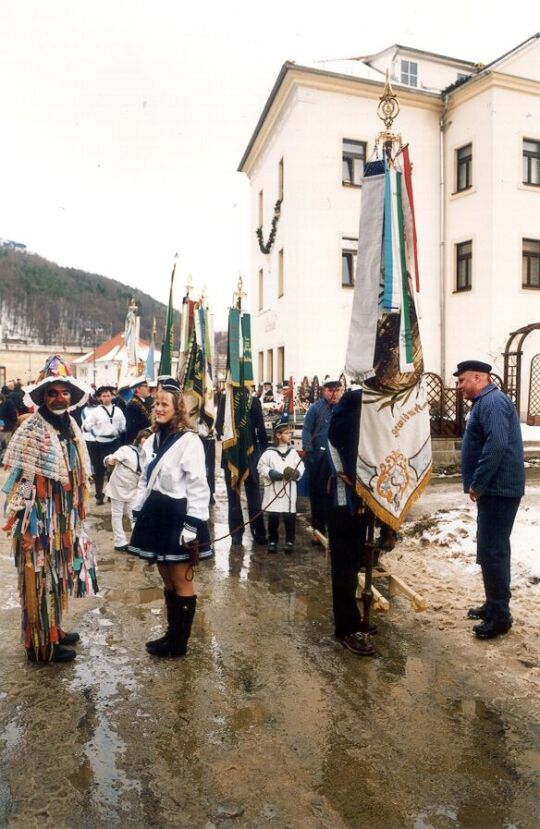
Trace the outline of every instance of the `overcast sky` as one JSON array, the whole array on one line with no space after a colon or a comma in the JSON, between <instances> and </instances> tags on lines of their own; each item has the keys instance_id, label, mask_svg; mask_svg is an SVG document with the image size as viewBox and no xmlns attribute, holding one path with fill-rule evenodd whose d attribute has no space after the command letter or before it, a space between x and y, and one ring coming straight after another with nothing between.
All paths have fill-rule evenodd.
<instances>
[{"instance_id":1,"label":"overcast sky","mask_svg":"<svg viewBox=\"0 0 540 829\"><path fill-rule=\"evenodd\" d=\"M287 60L338 58L369 54L396 43L486 64L539 31L538 3L530 0L486 4L457 0L448 5L419 1L381 3L341 0L326 4L297 0L262 2L255 0L184 2L177 0L0 0L0 236L26 244L31 250L62 264L99 273L140 288L166 303L174 253L179 253L177 297L191 272L197 293L205 286L218 326L224 319L240 272L249 274L248 180L236 169L281 66Z\"/></svg>"}]
</instances>

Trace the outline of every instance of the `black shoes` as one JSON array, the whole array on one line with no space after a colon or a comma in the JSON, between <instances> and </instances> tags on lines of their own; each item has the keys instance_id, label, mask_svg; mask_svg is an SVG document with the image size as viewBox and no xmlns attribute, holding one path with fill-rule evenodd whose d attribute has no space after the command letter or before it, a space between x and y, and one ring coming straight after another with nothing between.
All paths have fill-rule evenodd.
<instances>
[{"instance_id":1,"label":"black shoes","mask_svg":"<svg viewBox=\"0 0 540 829\"><path fill-rule=\"evenodd\" d=\"M78 632L72 631L74 632L63 632L60 638L60 642L61 646L69 646L77 644L80 640L80 636Z\"/></svg>"},{"instance_id":2,"label":"black shoes","mask_svg":"<svg viewBox=\"0 0 540 829\"><path fill-rule=\"evenodd\" d=\"M267 552L273 554L277 553L277 544L274 542L269 542L267 548Z\"/></svg>"},{"instance_id":3,"label":"black shoes","mask_svg":"<svg viewBox=\"0 0 540 829\"><path fill-rule=\"evenodd\" d=\"M44 660L38 658L34 649L29 647L26 651L28 660L34 663L43 664L47 664L47 662L64 663L72 661L76 658L76 652L73 650L62 645L53 646L52 656L48 659Z\"/></svg>"},{"instance_id":4,"label":"black shoes","mask_svg":"<svg viewBox=\"0 0 540 829\"><path fill-rule=\"evenodd\" d=\"M261 545L263 546L267 544L268 542L266 537L264 536L254 536L253 539L253 544Z\"/></svg>"},{"instance_id":5,"label":"black shoes","mask_svg":"<svg viewBox=\"0 0 540 829\"><path fill-rule=\"evenodd\" d=\"M487 620L479 624L474 626L473 631L476 637L482 639L491 639L504 634L510 630L512 626L512 620L502 621Z\"/></svg>"},{"instance_id":6,"label":"black shoes","mask_svg":"<svg viewBox=\"0 0 540 829\"><path fill-rule=\"evenodd\" d=\"M360 656L371 655L373 650L369 645L365 636L361 632L356 632L337 637L336 636L337 641L341 643L345 648L354 654Z\"/></svg>"},{"instance_id":7,"label":"black shoes","mask_svg":"<svg viewBox=\"0 0 540 829\"><path fill-rule=\"evenodd\" d=\"M96 505L103 505L104 503L104 496L102 495L100 496L96 496Z\"/></svg>"},{"instance_id":8,"label":"black shoes","mask_svg":"<svg viewBox=\"0 0 540 829\"><path fill-rule=\"evenodd\" d=\"M467 618L475 620L485 620L487 616L487 612L485 603L482 606L469 608L467 614Z\"/></svg>"},{"instance_id":9,"label":"black shoes","mask_svg":"<svg viewBox=\"0 0 540 829\"><path fill-rule=\"evenodd\" d=\"M128 544L124 544L126 545L119 546L115 546L114 549L116 551L126 552L128 549Z\"/></svg>"},{"instance_id":10,"label":"black shoes","mask_svg":"<svg viewBox=\"0 0 540 829\"><path fill-rule=\"evenodd\" d=\"M287 542L284 548L284 552L287 554L292 554L294 551L294 544L291 542Z\"/></svg>"}]
</instances>

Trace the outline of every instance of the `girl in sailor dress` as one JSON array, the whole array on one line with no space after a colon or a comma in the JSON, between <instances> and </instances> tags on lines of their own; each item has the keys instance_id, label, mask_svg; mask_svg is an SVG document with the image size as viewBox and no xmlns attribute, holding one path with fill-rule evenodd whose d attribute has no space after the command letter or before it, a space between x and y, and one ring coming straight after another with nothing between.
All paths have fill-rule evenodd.
<instances>
[{"instance_id":1,"label":"girl in sailor dress","mask_svg":"<svg viewBox=\"0 0 540 829\"><path fill-rule=\"evenodd\" d=\"M133 511L135 523L128 551L151 563L155 563L163 581L168 624L165 634L159 638L146 643L146 649L150 654L160 657L176 657L185 655L198 599L194 591L193 567L197 560L211 557L213 553L209 543L198 545L198 538L210 539L206 525L209 515L209 489L206 478L204 450L198 434L189 428L179 385L174 379L163 381L156 397L153 412L153 435L146 440L142 448L140 477L137 498Z\"/></svg>"},{"instance_id":2,"label":"girl in sailor dress","mask_svg":"<svg viewBox=\"0 0 540 829\"><path fill-rule=\"evenodd\" d=\"M143 429L137 435L132 444L122 446L113 453L105 457L104 462L106 467L112 468L112 473L104 489L104 495L110 499L111 505L111 518L114 546L115 550L127 552L128 544L123 525L123 518L126 514L132 528L133 522L132 509L137 497L139 480L141 472L141 457L142 447L146 439L152 434L150 429Z\"/></svg>"},{"instance_id":3,"label":"girl in sailor dress","mask_svg":"<svg viewBox=\"0 0 540 829\"><path fill-rule=\"evenodd\" d=\"M257 467L263 488L262 510L268 514L268 553L277 553L279 525L281 516L285 529L285 552L289 554L294 551L296 520L297 481L301 478L304 472L304 465L297 451L291 445L292 433L288 423L280 420L274 428L274 445L266 449L261 456Z\"/></svg>"}]
</instances>

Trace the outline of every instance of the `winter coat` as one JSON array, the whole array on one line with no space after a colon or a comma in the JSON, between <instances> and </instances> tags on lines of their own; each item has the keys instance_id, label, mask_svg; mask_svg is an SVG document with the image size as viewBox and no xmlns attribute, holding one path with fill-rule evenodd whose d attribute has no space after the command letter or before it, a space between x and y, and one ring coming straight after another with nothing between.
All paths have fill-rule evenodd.
<instances>
[{"instance_id":1,"label":"winter coat","mask_svg":"<svg viewBox=\"0 0 540 829\"><path fill-rule=\"evenodd\" d=\"M296 513L297 484L295 480L287 481L283 479L275 481L271 480L270 471L274 470L282 474L287 467L295 469L298 474L297 481L304 473L304 465L297 451L291 446L284 447L269 447L263 453L258 463L257 468L263 488L262 510L270 512L282 513L286 512L291 513Z\"/></svg>"}]
</instances>

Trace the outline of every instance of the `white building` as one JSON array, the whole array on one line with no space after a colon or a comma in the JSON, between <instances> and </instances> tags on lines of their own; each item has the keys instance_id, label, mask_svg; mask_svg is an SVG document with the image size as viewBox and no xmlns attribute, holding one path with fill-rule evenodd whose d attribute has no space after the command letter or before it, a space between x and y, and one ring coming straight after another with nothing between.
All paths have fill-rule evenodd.
<instances>
[{"instance_id":1,"label":"white building","mask_svg":"<svg viewBox=\"0 0 540 829\"><path fill-rule=\"evenodd\" d=\"M383 127L376 111L387 71L402 109L393 127L410 146L419 249L421 330L426 368L453 385L451 374L459 360L474 357L491 361L503 375L503 353L510 333L530 323L540 323L540 38L538 34L486 66L395 45L373 56L307 65L284 63L238 168L250 177L252 238L251 297L254 367L258 381L340 373L343 369L350 315L361 196L363 161L372 155L375 137ZM521 410L526 410L530 356L540 349L538 330L526 339ZM283 200L271 252L263 254L254 230L262 225L262 242L267 243L276 201Z\"/></svg>"}]
</instances>

